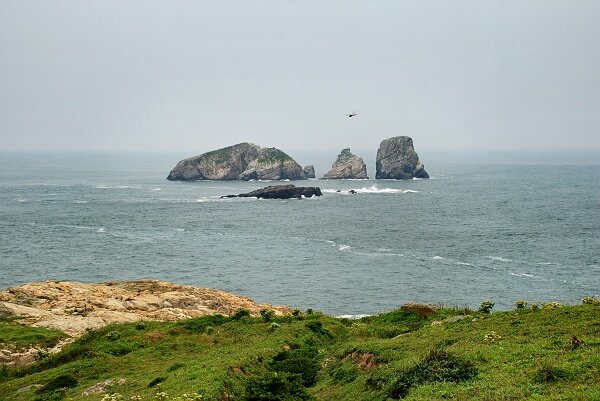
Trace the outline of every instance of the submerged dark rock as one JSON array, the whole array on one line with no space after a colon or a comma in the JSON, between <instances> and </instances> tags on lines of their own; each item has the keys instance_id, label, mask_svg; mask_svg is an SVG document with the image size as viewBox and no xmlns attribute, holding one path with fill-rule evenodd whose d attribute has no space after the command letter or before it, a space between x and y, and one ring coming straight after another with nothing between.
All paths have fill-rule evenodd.
<instances>
[{"instance_id":1,"label":"submerged dark rock","mask_svg":"<svg viewBox=\"0 0 600 401\"><path fill-rule=\"evenodd\" d=\"M319 187L297 187L294 185L277 185L275 186L271 186L246 193L234 195L230 195L222 196L222 198L245 197L254 197L264 199L287 199L294 198L301 199L303 196L307 198L314 196L321 196L322 194Z\"/></svg>"}]
</instances>

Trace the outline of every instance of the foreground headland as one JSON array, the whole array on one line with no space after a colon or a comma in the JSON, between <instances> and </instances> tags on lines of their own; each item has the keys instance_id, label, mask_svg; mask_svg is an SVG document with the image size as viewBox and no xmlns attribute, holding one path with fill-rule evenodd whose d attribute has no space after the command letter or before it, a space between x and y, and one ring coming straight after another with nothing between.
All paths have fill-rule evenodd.
<instances>
[{"instance_id":1,"label":"foreground headland","mask_svg":"<svg viewBox=\"0 0 600 401\"><path fill-rule=\"evenodd\" d=\"M393 311L354 320L329 316L313 311L258 305L249 299L217 291L148 280L89 284L56 281L27 284L0 292L0 399L18 401L59 400L87 401L150 400L198 401L253 400L431 400L459 399L464 400L550 399L597 400L600 395L598 362L600 299L584 298L581 305L567 306L557 303L538 305L517 301L514 310L491 313L494 303L485 300L478 310L409 304ZM94 329L90 326L80 337L68 337L64 332L40 326L58 316L77 320L96 317L107 323L105 312L113 315L116 323Z\"/></svg>"}]
</instances>

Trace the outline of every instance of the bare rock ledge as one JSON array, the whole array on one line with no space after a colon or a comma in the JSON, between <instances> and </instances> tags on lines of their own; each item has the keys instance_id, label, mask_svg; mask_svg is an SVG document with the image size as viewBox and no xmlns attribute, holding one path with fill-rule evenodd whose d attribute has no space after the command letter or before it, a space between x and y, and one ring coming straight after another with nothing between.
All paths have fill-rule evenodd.
<instances>
[{"instance_id":1,"label":"bare rock ledge","mask_svg":"<svg viewBox=\"0 0 600 401\"><path fill-rule=\"evenodd\" d=\"M146 320L163 321L176 321L211 314L231 315L239 308L248 309L253 316L259 315L262 308L272 308L277 315L290 314L291 308L284 306L273 306L269 304L258 304L249 298L230 294L219 290L174 284L155 280L141 280L137 281L111 282L95 284L53 281L30 283L0 291L0 317L19 316L23 317L22 323L38 327L46 327L60 330L73 337L81 336L86 330L99 328L112 323L122 323Z\"/></svg>"}]
</instances>

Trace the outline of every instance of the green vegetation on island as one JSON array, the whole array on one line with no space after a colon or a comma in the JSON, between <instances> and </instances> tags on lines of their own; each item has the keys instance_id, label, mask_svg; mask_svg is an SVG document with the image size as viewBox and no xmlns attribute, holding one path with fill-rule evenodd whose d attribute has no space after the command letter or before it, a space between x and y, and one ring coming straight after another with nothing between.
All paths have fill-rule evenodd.
<instances>
[{"instance_id":1,"label":"green vegetation on island","mask_svg":"<svg viewBox=\"0 0 600 401\"><path fill-rule=\"evenodd\" d=\"M491 312L494 302L485 300L478 311L461 308L441 308L436 315L423 319L407 311L399 310L355 320L331 317L320 313L295 310L289 316L277 316L271 309L262 309L260 317L251 317L248 311L241 309L231 316L212 315L176 322L143 322L110 325L87 333L55 354L41 353L36 362L20 368L0 370L0 400L187 400L447 400L599 400L600 393L600 304L595 298L585 298L582 305L566 306L559 304L531 305L518 300L513 311ZM0 324L0 341L5 349L8 343L50 345L62 338L58 332L20 325L18 319L1 319ZM88 390L102 384L104 394Z\"/></svg>"},{"instance_id":2,"label":"green vegetation on island","mask_svg":"<svg viewBox=\"0 0 600 401\"><path fill-rule=\"evenodd\" d=\"M283 164L286 162L292 162L295 160L284 152L278 149L274 148L264 148L259 155L256 161L257 165L278 165Z\"/></svg>"}]
</instances>

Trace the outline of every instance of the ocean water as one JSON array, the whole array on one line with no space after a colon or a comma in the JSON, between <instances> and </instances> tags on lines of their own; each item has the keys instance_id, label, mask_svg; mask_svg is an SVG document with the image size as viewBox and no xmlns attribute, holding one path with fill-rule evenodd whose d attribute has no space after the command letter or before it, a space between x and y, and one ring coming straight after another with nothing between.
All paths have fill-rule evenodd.
<instances>
[{"instance_id":1,"label":"ocean water","mask_svg":"<svg viewBox=\"0 0 600 401\"><path fill-rule=\"evenodd\" d=\"M514 309L514 301L579 303L584 296L600 297L600 163L466 163L430 160L425 165L432 179L405 181L386 180L298 181L295 185L320 186L323 197L298 200L221 199L222 195L247 192L276 182L169 182L164 178L180 158L160 155L92 154L1 154L0 159L0 289L34 281L65 280L88 282L149 278L221 290L250 297L256 301L318 310L333 315L372 314L391 310L409 301L477 308L482 301L492 299L497 309Z\"/></svg>"}]
</instances>

